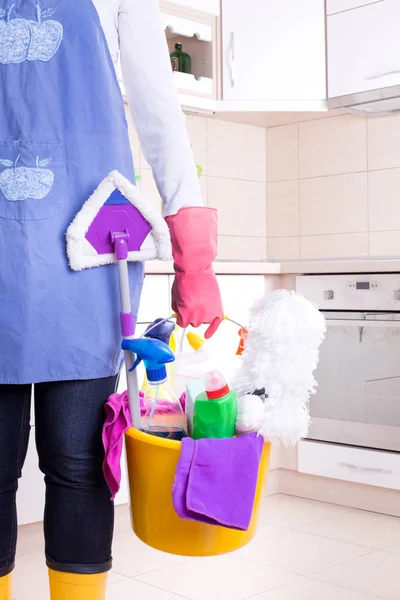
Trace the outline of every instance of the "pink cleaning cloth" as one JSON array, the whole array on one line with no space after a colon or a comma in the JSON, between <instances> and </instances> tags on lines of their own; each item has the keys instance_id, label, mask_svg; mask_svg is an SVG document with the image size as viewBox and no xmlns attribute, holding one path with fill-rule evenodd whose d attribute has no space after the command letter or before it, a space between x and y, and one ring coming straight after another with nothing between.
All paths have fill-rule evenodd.
<instances>
[{"instance_id":1,"label":"pink cleaning cloth","mask_svg":"<svg viewBox=\"0 0 400 600\"><path fill-rule=\"evenodd\" d=\"M129 399L127 391L121 394L114 394L110 396L105 406L106 418L102 433L102 437L105 454L103 465L103 472L107 483L111 493L111 500L114 500L120 488L121 480L121 460L124 434L132 426L129 405ZM141 415L144 416L150 414L153 399L144 397L144 393L139 392ZM171 404L168 401L158 400L155 415L166 414L173 412ZM184 411L185 396L184 394L180 400Z\"/></svg>"},{"instance_id":2,"label":"pink cleaning cloth","mask_svg":"<svg viewBox=\"0 0 400 600\"><path fill-rule=\"evenodd\" d=\"M224 439L201 439L197 441L190 438L183 439L180 458L177 468L173 491L173 504L176 512L180 518L244 531L248 530L252 518L260 463L264 443L263 439L255 434L249 434L239 437Z\"/></svg>"},{"instance_id":3,"label":"pink cleaning cloth","mask_svg":"<svg viewBox=\"0 0 400 600\"><path fill-rule=\"evenodd\" d=\"M105 405L106 418L103 430L102 437L105 454L103 465L103 472L107 483L111 493L111 500L114 500L120 488L121 478L121 459L124 435L128 429L132 426L129 405L128 392L111 395Z\"/></svg>"}]
</instances>

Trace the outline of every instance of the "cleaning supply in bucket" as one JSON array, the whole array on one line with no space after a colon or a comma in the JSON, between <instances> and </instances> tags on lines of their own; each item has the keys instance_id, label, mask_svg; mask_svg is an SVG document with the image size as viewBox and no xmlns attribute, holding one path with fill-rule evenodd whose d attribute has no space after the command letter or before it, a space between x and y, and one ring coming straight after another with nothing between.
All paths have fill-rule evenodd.
<instances>
[{"instance_id":1,"label":"cleaning supply in bucket","mask_svg":"<svg viewBox=\"0 0 400 600\"><path fill-rule=\"evenodd\" d=\"M235 436L235 430L237 414L237 399L235 391L231 391L222 374L218 371L211 371L206 375L205 382L205 392L200 394L196 397L194 409L194 417L193 438L197 440L203 438L229 438Z\"/></svg>"},{"instance_id":2,"label":"cleaning supply in bucket","mask_svg":"<svg viewBox=\"0 0 400 600\"><path fill-rule=\"evenodd\" d=\"M156 339L160 340L170 346L171 350L176 354L170 342L174 331L176 327L175 321L169 319L157 318L154 322L149 325L144 333L144 337ZM174 367L175 361L167 364L167 372L169 380L175 380L175 371ZM149 384L146 373L145 373L143 382L141 388L141 392L143 392L148 388ZM176 386L172 384L174 388Z\"/></svg>"},{"instance_id":3,"label":"cleaning supply in bucket","mask_svg":"<svg viewBox=\"0 0 400 600\"><path fill-rule=\"evenodd\" d=\"M187 436L187 421L181 404L168 382L166 368L165 373L156 376L147 370L148 387L144 391L145 400L149 401L149 407L142 419L143 430L147 433L172 440L180 441ZM160 376L165 378L160 380Z\"/></svg>"},{"instance_id":4,"label":"cleaning supply in bucket","mask_svg":"<svg viewBox=\"0 0 400 600\"><path fill-rule=\"evenodd\" d=\"M192 351L184 352L176 355L175 366L175 383L174 387L178 396L186 391L186 385L188 381L203 379L209 369L208 362L210 357L209 347L203 338L194 332L188 332L186 338Z\"/></svg>"},{"instance_id":5,"label":"cleaning supply in bucket","mask_svg":"<svg viewBox=\"0 0 400 600\"><path fill-rule=\"evenodd\" d=\"M205 388L204 379L198 380L189 380L186 385L186 393L185 397L186 403L186 408L187 422L188 432L189 436L193 436L194 407L195 401L200 394L204 392Z\"/></svg>"},{"instance_id":6,"label":"cleaning supply in bucket","mask_svg":"<svg viewBox=\"0 0 400 600\"><path fill-rule=\"evenodd\" d=\"M255 434L249 434L244 436L228 439L203 439L196 441L190 438L183 440L173 488L173 503L175 511L181 519L190 520L247 531L252 519L259 469L264 443L263 439Z\"/></svg>"},{"instance_id":7,"label":"cleaning supply in bucket","mask_svg":"<svg viewBox=\"0 0 400 600\"><path fill-rule=\"evenodd\" d=\"M166 364L174 362L174 354L167 344L161 340L143 337L139 339L123 340L122 348L135 354L137 358L132 368L134 370L143 359L145 367L147 379L149 383L148 387L144 392L145 399L151 399L151 404L141 419L142 430L147 433L166 438L181 441L187 434L186 417L179 401L168 383Z\"/></svg>"}]
</instances>

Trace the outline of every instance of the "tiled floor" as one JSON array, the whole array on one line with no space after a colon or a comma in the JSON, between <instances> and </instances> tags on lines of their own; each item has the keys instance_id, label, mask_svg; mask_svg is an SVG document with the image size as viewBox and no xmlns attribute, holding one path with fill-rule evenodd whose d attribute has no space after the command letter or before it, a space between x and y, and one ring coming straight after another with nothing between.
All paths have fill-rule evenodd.
<instances>
[{"instance_id":1,"label":"tiled floor","mask_svg":"<svg viewBox=\"0 0 400 600\"><path fill-rule=\"evenodd\" d=\"M282 495L266 498L258 535L251 545L232 555L206 559L190 559L162 554L143 545L131 534L127 507L118 507L114 551L114 569L111 574L107 600L258 600L400 600L400 519L345 508ZM41 529L38 524L20 529L17 569L14 580L14 600L48 600L46 573L42 555Z\"/></svg>"}]
</instances>

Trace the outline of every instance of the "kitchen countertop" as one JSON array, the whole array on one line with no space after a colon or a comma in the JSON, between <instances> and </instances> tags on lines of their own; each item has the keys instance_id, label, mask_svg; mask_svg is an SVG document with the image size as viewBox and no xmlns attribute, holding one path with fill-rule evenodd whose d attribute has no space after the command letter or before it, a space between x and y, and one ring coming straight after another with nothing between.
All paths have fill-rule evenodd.
<instances>
[{"instance_id":1,"label":"kitchen countertop","mask_svg":"<svg viewBox=\"0 0 400 600\"><path fill-rule=\"evenodd\" d=\"M219 261L215 261L214 266L215 272L220 275L267 275L294 274L367 273L400 272L400 258L386 259L363 259L341 260L291 261L279 263L275 262ZM163 262L161 261L150 261L146 263L146 274L174 274L173 264L172 261Z\"/></svg>"},{"instance_id":2,"label":"kitchen countertop","mask_svg":"<svg viewBox=\"0 0 400 600\"><path fill-rule=\"evenodd\" d=\"M280 274L308 274L367 273L400 272L400 258L377 259L369 258L367 259L331 260L300 261L282 262L280 265Z\"/></svg>"},{"instance_id":3,"label":"kitchen countertop","mask_svg":"<svg viewBox=\"0 0 400 600\"><path fill-rule=\"evenodd\" d=\"M214 263L214 269L217 274L234 275L279 275L281 272L281 267L279 263L236 261L229 262L227 261L218 261ZM168 261L164 262L160 261L150 261L146 263L145 269L147 274L174 274L173 264L172 261Z\"/></svg>"}]
</instances>

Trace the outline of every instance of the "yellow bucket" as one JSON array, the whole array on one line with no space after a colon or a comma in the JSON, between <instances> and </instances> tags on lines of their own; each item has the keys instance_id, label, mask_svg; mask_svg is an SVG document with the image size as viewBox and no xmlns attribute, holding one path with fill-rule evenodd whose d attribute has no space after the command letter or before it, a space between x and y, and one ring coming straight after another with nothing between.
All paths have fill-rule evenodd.
<instances>
[{"instance_id":1,"label":"yellow bucket","mask_svg":"<svg viewBox=\"0 0 400 600\"><path fill-rule=\"evenodd\" d=\"M255 537L269 467L271 444L265 444L260 465L253 516L249 530L245 532L180 519L174 511L172 499L172 490L177 464L179 460L181 443L164 439L149 435L132 428L126 433L126 446L130 491L132 527L138 538L148 545L160 551L178 555L195 557L210 556L228 553L239 549L248 544Z\"/></svg>"}]
</instances>

